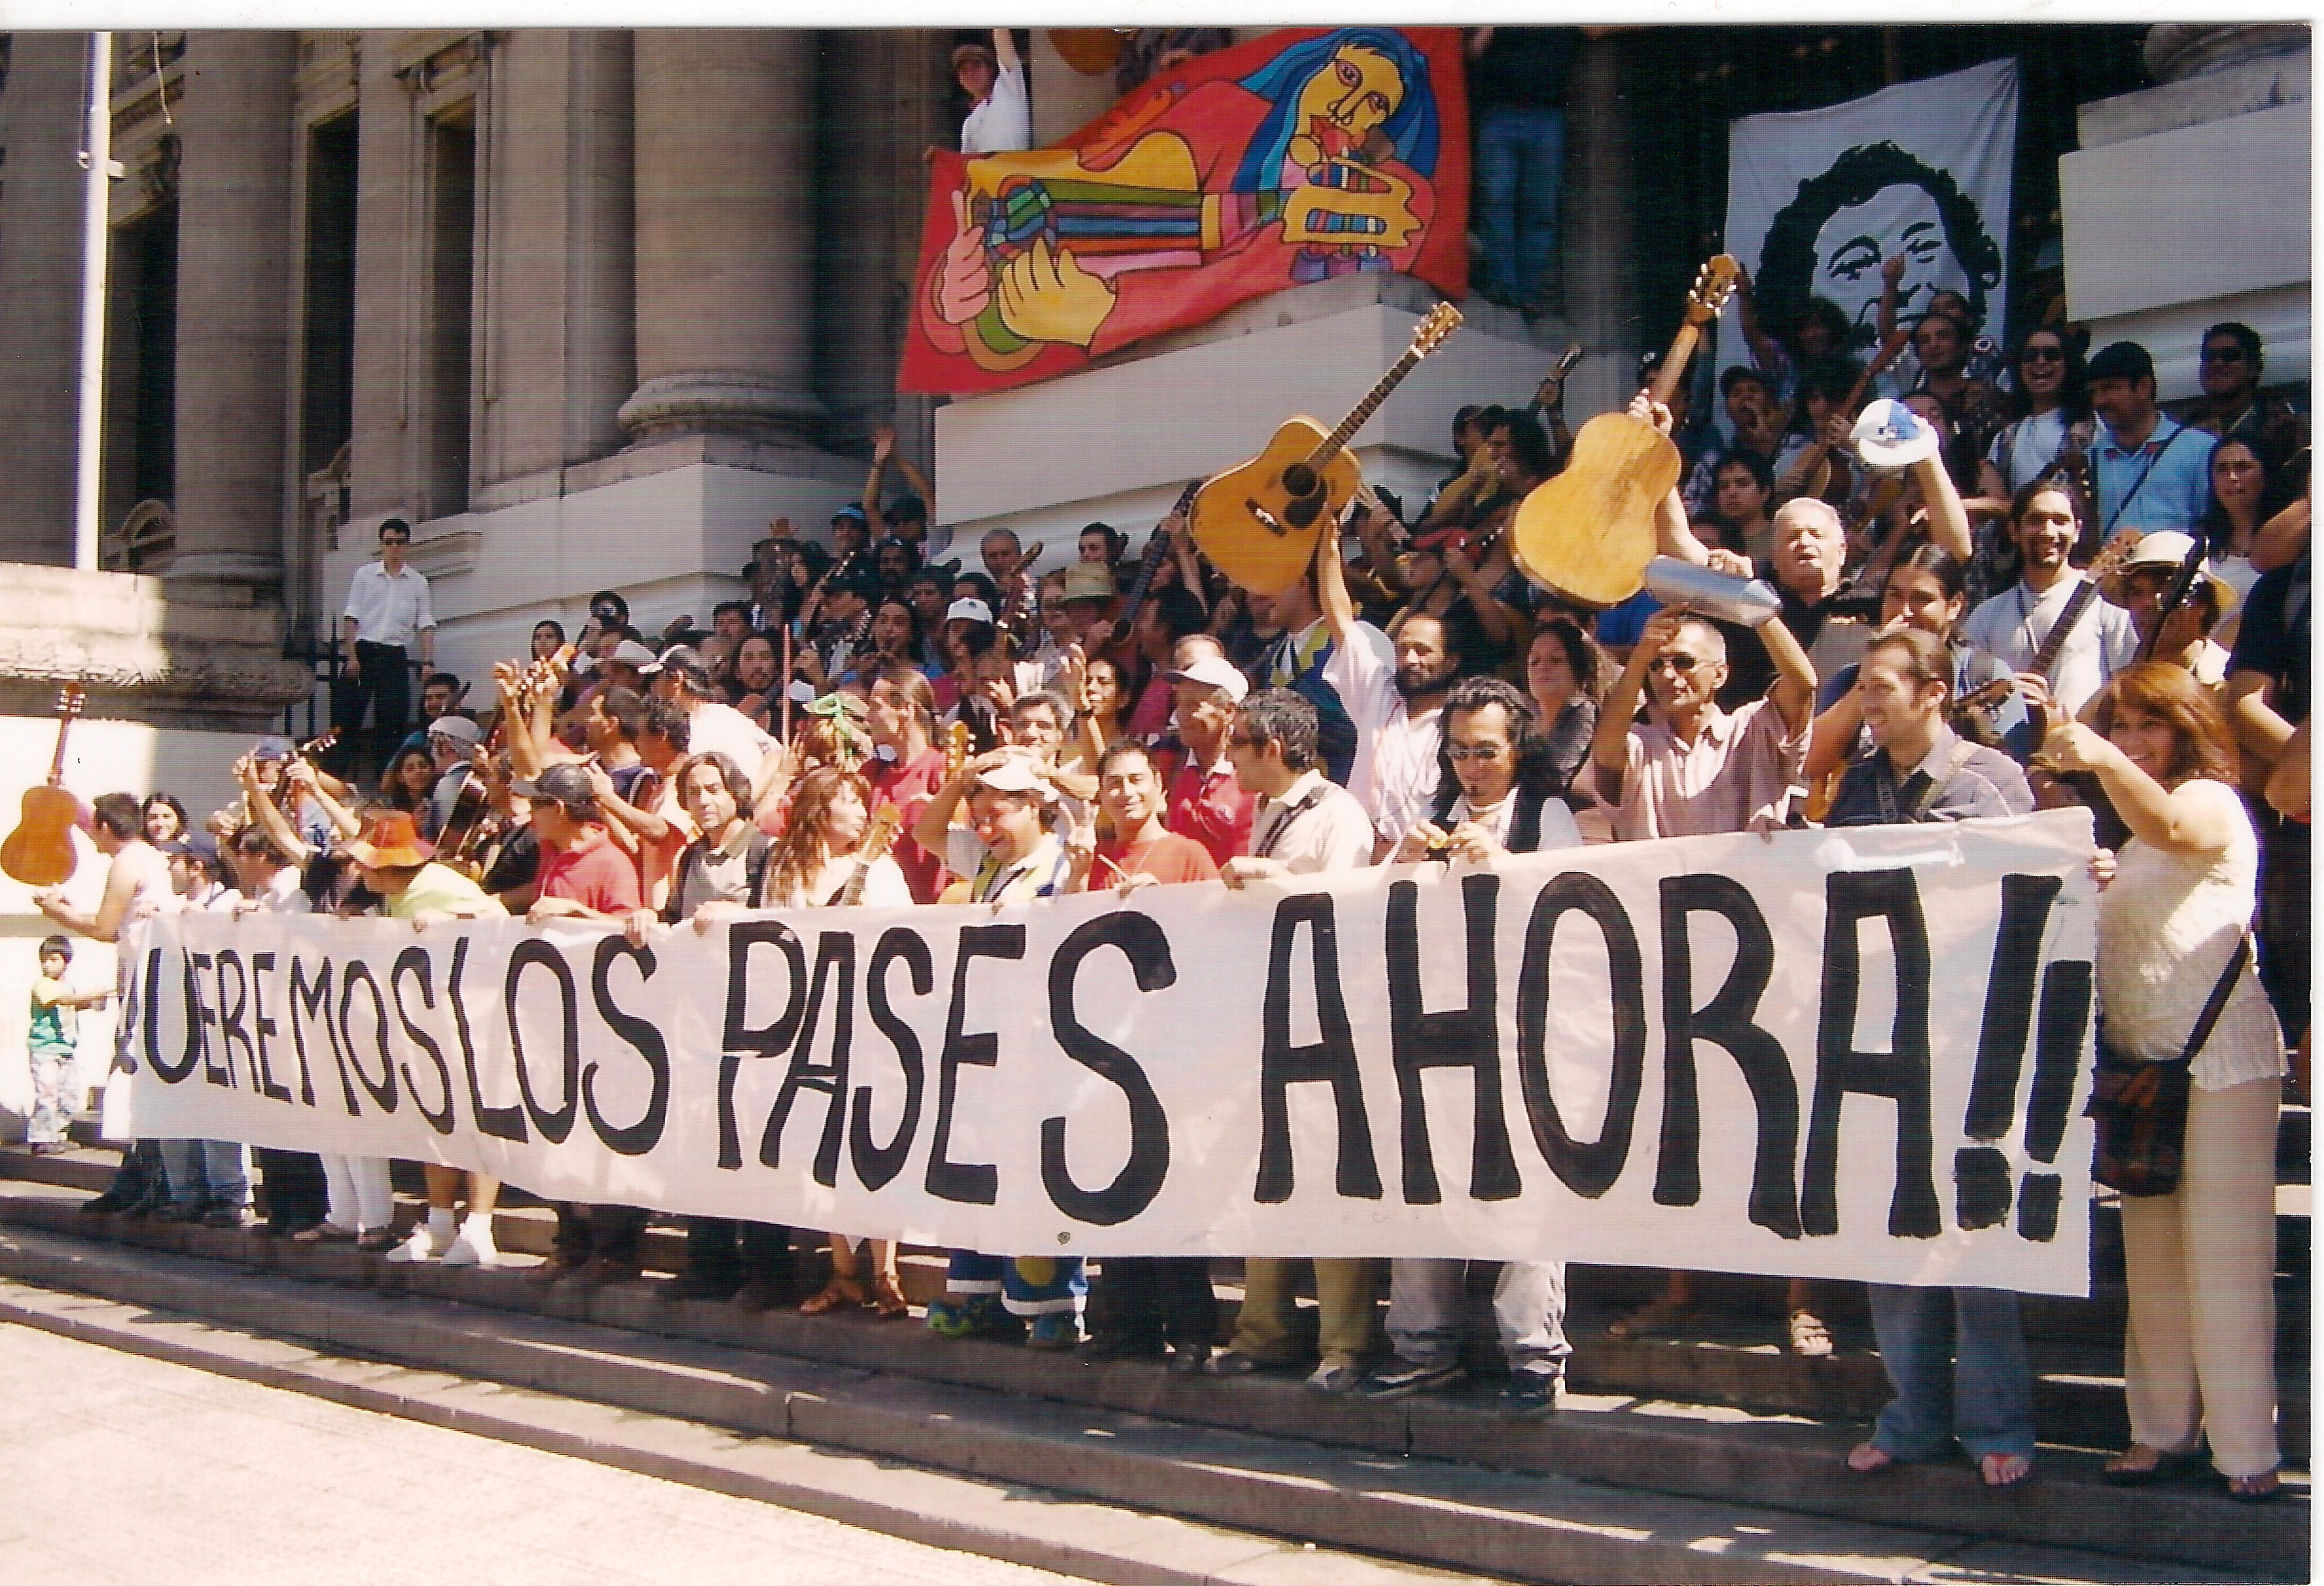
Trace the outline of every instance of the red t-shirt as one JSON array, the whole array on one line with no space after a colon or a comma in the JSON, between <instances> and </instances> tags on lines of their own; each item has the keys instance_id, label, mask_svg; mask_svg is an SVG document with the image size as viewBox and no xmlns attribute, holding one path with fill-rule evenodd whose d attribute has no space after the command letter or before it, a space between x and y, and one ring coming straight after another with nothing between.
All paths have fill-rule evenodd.
<instances>
[{"instance_id":1,"label":"red t-shirt","mask_svg":"<svg viewBox=\"0 0 2324 1586\"><path fill-rule=\"evenodd\" d=\"M542 844L537 879L540 897L574 901L602 914L623 914L642 907L642 891L637 862L599 830L571 850L559 850Z\"/></svg>"},{"instance_id":2,"label":"red t-shirt","mask_svg":"<svg viewBox=\"0 0 2324 1586\"><path fill-rule=\"evenodd\" d=\"M1239 788L1231 770L1224 769L1207 774L1189 761L1170 781L1167 800L1166 823L1168 831L1198 842L1218 864L1243 852L1248 844L1256 797Z\"/></svg>"},{"instance_id":3,"label":"red t-shirt","mask_svg":"<svg viewBox=\"0 0 2324 1586\"><path fill-rule=\"evenodd\" d=\"M1126 846L1115 842L1102 842L1096 850L1101 862L1090 881L1093 888L1114 884L1125 874L1142 874L1166 884L1216 879L1219 871L1207 850L1197 841L1166 831L1145 844Z\"/></svg>"},{"instance_id":4,"label":"red t-shirt","mask_svg":"<svg viewBox=\"0 0 2324 1586\"><path fill-rule=\"evenodd\" d=\"M897 765L875 761L865 768L873 788L872 810L892 804L899 810L901 826L891 854L902 870L916 903L935 903L941 890L942 854L930 854L910 834L920 814L945 783L945 751L933 747L906 764Z\"/></svg>"}]
</instances>

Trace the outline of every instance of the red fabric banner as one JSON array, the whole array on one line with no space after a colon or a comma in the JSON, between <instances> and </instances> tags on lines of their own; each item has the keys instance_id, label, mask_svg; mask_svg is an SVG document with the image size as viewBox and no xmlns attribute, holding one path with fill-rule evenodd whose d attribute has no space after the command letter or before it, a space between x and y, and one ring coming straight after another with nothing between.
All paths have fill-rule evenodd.
<instances>
[{"instance_id":1,"label":"red fabric banner","mask_svg":"<svg viewBox=\"0 0 2324 1586\"><path fill-rule=\"evenodd\" d=\"M1371 269L1415 274L1453 298L1466 293L1469 129L1458 29L1351 27L1286 31L1191 60L1155 78L1056 147L984 156L940 152L933 160L923 245L899 385L903 392L965 394L1060 376L1144 337L1207 321L1239 302L1305 282Z\"/></svg>"}]
</instances>

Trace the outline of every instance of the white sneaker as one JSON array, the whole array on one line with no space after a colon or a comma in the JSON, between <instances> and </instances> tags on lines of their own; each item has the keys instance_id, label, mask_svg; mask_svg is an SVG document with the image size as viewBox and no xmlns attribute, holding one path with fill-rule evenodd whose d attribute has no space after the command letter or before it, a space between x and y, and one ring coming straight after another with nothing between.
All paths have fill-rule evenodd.
<instances>
[{"instance_id":1,"label":"white sneaker","mask_svg":"<svg viewBox=\"0 0 2324 1586\"><path fill-rule=\"evenodd\" d=\"M386 1255L385 1259L390 1262L410 1263L440 1259L448 1247L437 1244L427 1223L424 1222L414 1229L405 1240Z\"/></svg>"},{"instance_id":2,"label":"white sneaker","mask_svg":"<svg viewBox=\"0 0 2324 1586\"><path fill-rule=\"evenodd\" d=\"M456 1235L441 1257L442 1264L450 1267L493 1267L497 1265L499 1255L492 1233L489 1220L473 1216L464 1220Z\"/></svg>"}]
</instances>

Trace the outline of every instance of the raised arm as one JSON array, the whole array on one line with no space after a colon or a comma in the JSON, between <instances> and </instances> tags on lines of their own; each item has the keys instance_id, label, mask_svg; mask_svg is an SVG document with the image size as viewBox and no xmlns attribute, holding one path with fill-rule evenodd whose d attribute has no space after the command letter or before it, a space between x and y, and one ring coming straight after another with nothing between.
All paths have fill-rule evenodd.
<instances>
[{"instance_id":1,"label":"raised arm","mask_svg":"<svg viewBox=\"0 0 2324 1586\"><path fill-rule=\"evenodd\" d=\"M2136 836L2153 847L2180 855L2218 853L2227 846L2231 833L2223 801L2200 794L2197 781L2169 790L2132 763L2119 749L2090 727L2077 721L2053 729L2043 742L2039 759L2058 770L2094 771L2115 810Z\"/></svg>"},{"instance_id":2,"label":"raised arm","mask_svg":"<svg viewBox=\"0 0 2324 1586\"><path fill-rule=\"evenodd\" d=\"M2255 535L2249 558L2255 570L2264 573L2294 562L2308 542L2310 525L2311 502L2303 495L2262 524Z\"/></svg>"},{"instance_id":3,"label":"raised arm","mask_svg":"<svg viewBox=\"0 0 2324 1586\"><path fill-rule=\"evenodd\" d=\"M1737 288L1736 300L1740 327L1747 345L1750 347L1756 367L1765 371L1775 370L1781 361L1781 350L1772 337L1766 332L1757 312L1756 295L1748 272L1738 267L1736 278Z\"/></svg>"},{"instance_id":4,"label":"raised arm","mask_svg":"<svg viewBox=\"0 0 2324 1586\"><path fill-rule=\"evenodd\" d=\"M1814 700L1817 681L1812 664L1788 627L1776 618L1759 623L1754 631L1776 668L1777 677L1768 694L1788 733L1796 733L1806 722Z\"/></svg>"},{"instance_id":5,"label":"raised arm","mask_svg":"<svg viewBox=\"0 0 2324 1586\"><path fill-rule=\"evenodd\" d=\"M1968 515L1962 500L1939 455L1913 465L1913 473L1919 483L1931 540L1965 565L1973 558L1973 545Z\"/></svg>"},{"instance_id":6,"label":"raised arm","mask_svg":"<svg viewBox=\"0 0 2324 1586\"><path fill-rule=\"evenodd\" d=\"M1675 484L1655 507L1655 527L1657 552L1696 566L1719 566L1722 571L1737 572L1748 576L1749 567L1738 557L1721 551L1720 561L1693 532L1686 513L1683 489L1683 468L1680 484ZM1652 401L1649 392L1642 389L1632 400L1627 410L1629 417L1650 424L1667 438L1673 433L1674 420L1667 406Z\"/></svg>"},{"instance_id":7,"label":"raised arm","mask_svg":"<svg viewBox=\"0 0 2324 1586\"><path fill-rule=\"evenodd\" d=\"M993 31L993 47L999 70L1004 72L1018 69L1021 62L1011 29L1005 27L996 27Z\"/></svg>"},{"instance_id":8,"label":"raised arm","mask_svg":"<svg viewBox=\"0 0 2324 1586\"><path fill-rule=\"evenodd\" d=\"M292 862L304 867L318 850L306 842L258 781L254 765L246 755L235 763L234 775L244 794L245 811Z\"/></svg>"},{"instance_id":9,"label":"raised arm","mask_svg":"<svg viewBox=\"0 0 2324 1586\"><path fill-rule=\"evenodd\" d=\"M1879 342L1884 345L1895 335L1898 321L1898 290L1905 266L1904 255L1899 254L1884 260L1881 269L1882 289L1878 301L1877 330Z\"/></svg>"},{"instance_id":10,"label":"raised arm","mask_svg":"<svg viewBox=\"0 0 2324 1586\"><path fill-rule=\"evenodd\" d=\"M1609 805L1619 803L1628 766L1630 726L1644 696L1646 678L1652 661L1677 633L1683 613L1665 609L1648 619L1622 670L1603 702L1592 742L1591 759L1599 798Z\"/></svg>"}]
</instances>

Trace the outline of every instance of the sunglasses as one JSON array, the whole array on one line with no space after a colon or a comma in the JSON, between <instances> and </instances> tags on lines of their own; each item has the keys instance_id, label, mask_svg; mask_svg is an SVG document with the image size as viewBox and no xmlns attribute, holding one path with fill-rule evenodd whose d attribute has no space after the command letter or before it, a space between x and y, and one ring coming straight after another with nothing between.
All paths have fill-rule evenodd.
<instances>
[{"instance_id":1,"label":"sunglasses","mask_svg":"<svg viewBox=\"0 0 2324 1586\"><path fill-rule=\"evenodd\" d=\"M2200 355L2203 363L2239 363L2245 360L2245 350L2238 346L2229 346L2223 347L2203 349Z\"/></svg>"},{"instance_id":2,"label":"sunglasses","mask_svg":"<svg viewBox=\"0 0 2324 1586\"><path fill-rule=\"evenodd\" d=\"M1697 658L1683 654L1666 654L1657 656L1651 660L1647 669L1652 672L1668 669L1683 674L1691 673L1700 664Z\"/></svg>"},{"instance_id":3,"label":"sunglasses","mask_svg":"<svg viewBox=\"0 0 2324 1586\"><path fill-rule=\"evenodd\" d=\"M2021 355L2021 362L2063 362L2065 355L2062 348L2058 346L2029 346L2024 349Z\"/></svg>"},{"instance_id":4,"label":"sunglasses","mask_svg":"<svg viewBox=\"0 0 2324 1586\"><path fill-rule=\"evenodd\" d=\"M1456 763L1495 760L1505 752L1508 746L1505 744L1450 745L1446 751L1447 758Z\"/></svg>"}]
</instances>

